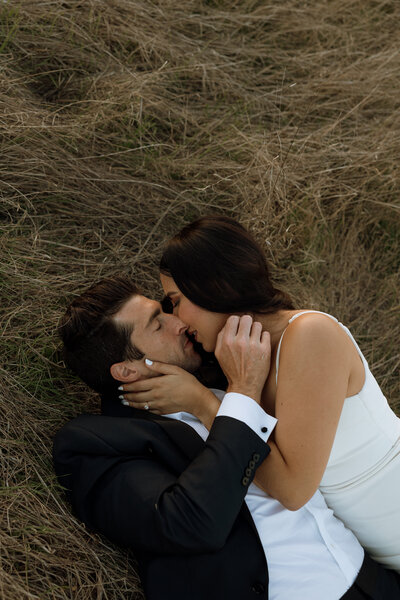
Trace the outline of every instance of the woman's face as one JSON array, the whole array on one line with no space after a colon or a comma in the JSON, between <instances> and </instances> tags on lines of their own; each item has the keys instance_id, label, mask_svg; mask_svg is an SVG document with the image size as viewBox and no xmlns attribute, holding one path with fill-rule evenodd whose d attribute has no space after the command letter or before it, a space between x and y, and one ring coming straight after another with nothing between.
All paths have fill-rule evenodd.
<instances>
[{"instance_id":1,"label":"woman's face","mask_svg":"<svg viewBox=\"0 0 400 600\"><path fill-rule=\"evenodd\" d=\"M193 334L197 342L201 343L205 351L212 352L215 350L216 342L219 331L223 328L229 315L225 314L212 312L202 308L194 304L185 296L181 292L172 278L161 273L160 278L165 294L169 297L173 305L173 313L188 326L188 333Z\"/></svg>"}]
</instances>

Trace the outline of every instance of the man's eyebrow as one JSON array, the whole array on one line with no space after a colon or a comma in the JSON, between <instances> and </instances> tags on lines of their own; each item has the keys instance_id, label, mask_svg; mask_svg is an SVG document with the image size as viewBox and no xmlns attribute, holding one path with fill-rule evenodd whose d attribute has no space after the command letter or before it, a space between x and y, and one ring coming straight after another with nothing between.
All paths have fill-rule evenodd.
<instances>
[{"instance_id":1,"label":"man's eyebrow","mask_svg":"<svg viewBox=\"0 0 400 600\"><path fill-rule=\"evenodd\" d=\"M161 308L159 306L153 310L147 323L145 328L148 328L153 321L161 312Z\"/></svg>"}]
</instances>

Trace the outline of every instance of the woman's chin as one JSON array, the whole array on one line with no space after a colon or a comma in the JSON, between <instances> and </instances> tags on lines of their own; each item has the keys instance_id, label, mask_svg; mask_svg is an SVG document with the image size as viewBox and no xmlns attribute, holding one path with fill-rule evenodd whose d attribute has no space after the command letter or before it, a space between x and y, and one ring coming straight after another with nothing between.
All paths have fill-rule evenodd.
<instances>
[{"instance_id":1,"label":"woman's chin","mask_svg":"<svg viewBox=\"0 0 400 600\"><path fill-rule=\"evenodd\" d=\"M213 344L206 342L201 342L204 351L205 351L209 353L213 353L215 350L215 344Z\"/></svg>"}]
</instances>

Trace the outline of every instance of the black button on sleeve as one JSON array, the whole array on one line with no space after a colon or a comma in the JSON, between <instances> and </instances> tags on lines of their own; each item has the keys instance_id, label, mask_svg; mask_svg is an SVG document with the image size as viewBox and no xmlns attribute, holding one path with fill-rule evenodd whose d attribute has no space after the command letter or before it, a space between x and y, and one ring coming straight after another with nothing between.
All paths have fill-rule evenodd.
<instances>
[{"instance_id":1,"label":"black button on sleeve","mask_svg":"<svg viewBox=\"0 0 400 600\"><path fill-rule=\"evenodd\" d=\"M253 458L254 461L257 462L260 460L260 455L258 453L254 453L252 458Z\"/></svg>"},{"instance_id":2,"label":"black button on sleeve","mask_svg":"<svg viewBox=\"0 0 400 600\"><path fill-rule=\"evenodd\" d=\"M262 583L258 582L257 582L252 585L251 590L252 591L256 594L261 594L265 592L265 587Z\"/></svg>"},{"instance_id":3,"label":"black button on sleeve","mask_svg":"<svg viewBox=\"0 0 400 600\"><path fill-rule=\"evenodd\" d=\"M261 430L264 434L265 433L268 431L268 428L264 426L264 427L261 428Z\"/></svg>"},{"instance_id":4,"label":"black button on sleeve","mask_svg":"<svg viewBox=\"0 0 400 600\"><path fill-rule=\"evenodd\" d=\"M247 486L249 483L249 478L247 477L243 477L242 482L241 482L243 486Z\"/></svg>"}]
</instances>

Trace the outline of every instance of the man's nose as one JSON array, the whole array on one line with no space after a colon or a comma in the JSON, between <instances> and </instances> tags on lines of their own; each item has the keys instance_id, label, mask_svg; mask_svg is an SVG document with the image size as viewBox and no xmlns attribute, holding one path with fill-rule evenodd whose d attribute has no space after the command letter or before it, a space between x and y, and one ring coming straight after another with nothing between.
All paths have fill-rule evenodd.
<instances>
[{"instance_id":1,"label":"man's nose","mask_svg":"<svg viewBox=\"0 0 400 600\"><path fill-rule=\"evenodd\" d=\"M174 315L170 315L170 326L173 332L177 335L182 335L187 329L187 325L177 317Z\"/></svg>"}]
</instances>

